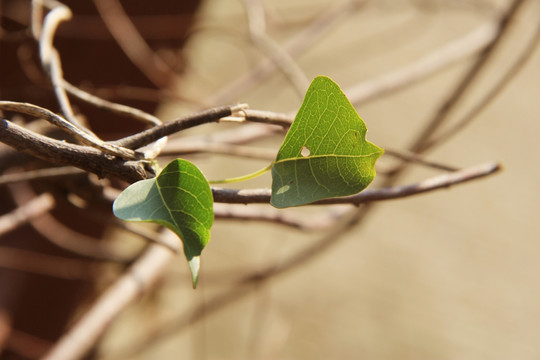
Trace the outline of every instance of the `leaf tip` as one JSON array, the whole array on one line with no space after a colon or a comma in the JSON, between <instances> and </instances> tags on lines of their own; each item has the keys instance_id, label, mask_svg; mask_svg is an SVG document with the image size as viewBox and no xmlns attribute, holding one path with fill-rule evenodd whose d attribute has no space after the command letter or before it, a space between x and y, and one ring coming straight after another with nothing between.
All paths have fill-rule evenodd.
<instances>
[{"instance_id":1,"label":"leaf tip","mask_svg":"<svg viewBox=\"0 0 540 360\"><path fill-rule=\"evenodd\" d=\"M200 256L195 256L188 260L188 263L190 270L192 278L192 283L193 289L197 289L196 288L198 281L200 266Z\"/></svg>"}]
</instances>

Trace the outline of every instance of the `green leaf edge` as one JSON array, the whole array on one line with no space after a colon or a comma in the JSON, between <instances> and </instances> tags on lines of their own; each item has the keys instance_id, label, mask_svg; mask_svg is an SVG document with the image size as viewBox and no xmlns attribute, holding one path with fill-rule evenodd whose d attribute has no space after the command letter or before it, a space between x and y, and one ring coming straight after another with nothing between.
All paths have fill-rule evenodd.
<instances>
[{"instance_id":1,"label":"green leaf edge","mask_svg":"<svg viewBox=\"0 0 540 360\"><path fill-rule=\"evenodd\" d=\"M175 162L181 167L185 165L189 166L198 173L208 186L208 190L211 195L210 185L200 170L192 163L185 159L177 158L166 165L163 169L155 178L142 180L132 184L127 188L117 197L113 203L113 214L117 217L125 221L142 222L151 222L166 227L175 233L183 243L184 253L190 270L192 281L192 285L195 290L198 282L200 267L200 253L209 242L211 225L206 229L207 233L203 234L205 239L201 245L201 251L193 253L191 248L187 242L183 240L186 237L182 231L182 227L177 223L167 206L165 207L170 217L176 224L172 224L167 221L158 219L128 218L122 217L117 206L122 196L126 196L127 190L135 186L139 187L147 185L150 189L155 183L163 204L165 201L157 183L161 175ZM209 196L211 200L210 208L212 213L212 223L213 221L213 196Z\"/></svg>"},{"instance_id":2,"label":"green leaf edge","mask_svg":"<svg viewBox=\"0 0 540 360\"><path fill-rule=\"evenodd\" d=\"M275 160L272 163L272 180L274 182L275 170L274 165L292 161L308 161L312 159L334 156L335 157L346 157L349 155L314 155L306 157L300 157L279 159L285 145L290 139L289 135L294 126L294 124L300 114L302 114L306 105L307 107L307 96L314 85L318 82L326 82L337 88L343 97L354 111L365 128L367 133L367 126L362 118L354 108L350 101L336 82L327 76L320 75L320 76L315 77L306 93L302 104L297 113L297 114L282 143ZM371 181L362 189L359 192L363 191L373 180L376 175L374 165L378 158L383 155L384 149L367 140L364 133L364 139L365 143L372 147L375 151L369 154L355 155L351 155L351 157L371 157L375 155L373 162L373 166L370 170ZM349 196L354 194L343 195L327 197L312 201L291 205L282 206L276 203L274 193L276 192L272 191L270 202L272 206L279 209L305 205L324 199L345 196ZM274 191L274 183L271 185Z\"/></svg>"}]
</instances>

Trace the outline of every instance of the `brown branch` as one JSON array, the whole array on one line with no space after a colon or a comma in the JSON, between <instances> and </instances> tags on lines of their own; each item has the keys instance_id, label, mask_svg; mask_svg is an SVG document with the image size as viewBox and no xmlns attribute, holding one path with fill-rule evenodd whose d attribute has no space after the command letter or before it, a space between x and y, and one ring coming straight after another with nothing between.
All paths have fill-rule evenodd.
<instances>
[{"instance_id":1,"label":"brown branch","mask_svg":"<svg viewBox=\"0 0 540 360\"><path fill-rule=\"evenodd\" d=\"M214 203L214 214L216 219L220 219L236 221L260 221L287 226L303 231L319 231L328 228L334 224L335 220L344 214L347 207L340 206L327 208L319 214L310 215L308 220L303 216L295 216L283 210L269 207L260 208L256 208L252 206L248 207L244 205L234 204Z\"/></svg>"},{"instance_id":2,"label":"brown branch","mask_svg":"<svg viewBox=\"0 0 540 360\"><path fill-rule=\"evenodd\" d=\"M49 193L45 193L27 202L8 214L2 215L0 218L0 235L4 234L33 219L49 211L54 208L55 204L54 198Z\"/></svg>"},{"instance_id":3,"label":"brown branch","mask_svg":"<svg viewBox=\"0 0 540 360\"><path fill-rule=\"evenodd\" d=\"M356 10L366 3L366 1L344 0L336 3L306 27L293 38L283 45L283 49L293 58L306 50L330 30L333 25L340 24L343 19L354 14ZM211 96L205 103L212 105L231 101L240 93L247 91L255 85L272 74L276 69L276 65L274 61L266 59L244 75L240 76L235 80Z\"/></svg>"},{"instance_id":4,"label":"brown branch","mask_svg":"<svg viewBox=\"0 0 540 360\"><path fill-rule=\"evenodd\" d=\"M373 99L381 97L415 84L460 61L484 49L496 37L497 21L493 21L480 26L468 34L435 50L412 63L403 67L349 87L344 90L352 104L356 106Z\"/></svg>"},{"instance_id":5,"label":"brown branch","mask_svg":"<svg viewBox=\"0 0 540 360\"><path fill-rule=\"evenodd\" d=\"M43 179L47 179L59 177L74 176L79 176L86 173L80 169L75 168L70 166L64 167L56 167L25 171L23 172L11 173L0 175L0 186L12 183L20 182L25 181Z\"/></svg>"},{"instance_id":6,"label":"brown branch","mask_svg":"<svg viewBox=\"0 0 540 360\"><path fill-rule=\"evenodd\" d=\"M93 105L98 108L112 112L112 113L124 116L128 118L144 122L155 126L159 125L163 122L155 116L136 108L112 102L98 97L76 87L65 80L63 80L62 84L69 93L79 99Z\"/></svg>"},{"instance_id":7,"label":"brown branch","mask_svg":"<svg viewBox=\"0 0 540 360\"><path fill-rule=\"evenodd\" d=\"M0 110L4 110L16 112L32 116L38 118L42 118L61 129L67 133L73 136L82 143L89 145L110 154L118 156L127 159L139 159L145 156L130 149L126 149L103 141L85 129L77 126L49 110L32 104L26 103L7 101L0 101Z\"/></svg>"},{"instance_id":8,"label":"brown branch","mask_svg":"<svg viewBox=\"0 0 540 360\"><path fill-rule=\"evenodd\" d=\"M222 118L230 115L243 108L244 105L236 106L230 105L232 106L223 106L214 108L192 115L185 116L177 119L149 129L131 136L112 142L113 144L131 149L136 149L153 142L161 138L186 129L204 124L218 121Z\"/></svg>"},{"instance_id":9,"label":"brown branch","mask_svg":"<svg viewBox=\"0 0 540 360\"><path fill-rule=\"evenodd\" d=\"M39 39L39 53L42 66L45 72L46 72L53 87L54 92L62 113L69 122L81 133L84 133L81 138L93 138L97 139L97 136L88 129L81 125L74 113L65 90L62 85L63 79L63 74L60 56L54 45L54 38L57 28L62 21L66 21L72 19L72 12L67 6L55 1L46 1L47 5L52 9L45 16Z\"/></svg>"},{"instance_id":10,"label":"brown branch","mask_svg":"<svg viewBox=\"0 0 540 360\"><path fill-rule=\"evenodd\" d=\"M95 343L109 325L124 308L152 285L163 272L165 267L174 257L175 253L160 245L151 245L147 251L126 271L124 275L113 284L93 305L87 313L66 333L61 338L45 356L42 360L73 360L82 358ZM165 231L162 235L176 237L171 231Z\"/></svg>"},{"instance_id":11,"label":"brown branch","mask_svg":"<svg viewBox=\"0 0 540 360\"><path fill-rule=\"evenodd\" d=\"M113 246L107 242L101 242L97 239L75 231L66 226L54 218L51 214L44 212L40 217L28 219L30 224L36 231L53 244L63 249L82 256L101 261L128 263L133 260L134 254L126 254ZM9 185L9 189L13 199L18 206L22 206L32 199L36 196L32 188L28 184L22 183Z\"/></svg>"},{"instance_id":12,"label":"brown branch","mask_svg":"<svg viewBox=\"0 0 540 360\"><path fill-rule=\"evenodd\" d=\"M125 12L120 2L116 0L93 0L94 3L103 21L118 44L127 56L141 71L150 81L160 88L167 88L171 81L176 75L164 61L150 47L146 42L128 16Z\"/></svg>"},{"instance_id":13,"label":"brown branch","mask_svg":"<svg viewBox=\"0 0 540 360\"><path fill-rule=\"evenodd\" d=\"M430 138L440 127L450 114L462 100L470 90L478 78L487 63L491 60L495 53L495 51L500 45L508 32L508 28L525 2L525 0L514 0L501 17L497 23L497 27L496 36L482 52L474 63L462 78L453 92L440 107L437 112L424 129L418 134L410 147L411 151L417 153L425 150L427 142Z\"/></svg>"},{"instance_id":14,"label":"brown branch","mask_svg":"<svg viewBox=\"0 0 540 360\"><path fill-rule=\"evenodd\" d=\"M431 140L424 145L424 150L427 150L436 144L444 142L459 132L472 122L502 91L518 74L530 59L539 46L540 42L540 18L534 34L529 41L525 49L518 57L496 84L491 88L486 95L458 121L453 126Z\"/></svg>"},{"instance_id":15,"label":"brown branch","mask_svg":"<svg viewBox=\"0 0 540 360\"><path fill-rule=\"evenodd\" d=\"M270 37L266 31L266 24L264 8L261 0L242 0L246 13L248 22L249 36L253 43L275 63L276 67L280 69L292 85L296 91L298 96L302 98L309 85L309 81L303 71L293 59L291 55L277 42Z\"/></svg>"},{"instance_id":16,"label":"brown branch","mask_svg":"<svg viewBox=\"0 0 540 360\"><path fill-rule=\"evenodd\" d=\"M36 274L72 280L77 279L92 281L101 272L103 264L91 261L78 259L74 259L58 256L46 255L41 253L19 249L6 247L0 247L0 267Z\"/></svg>"},{"instance_id":17,"label":"brown branch","mask_svg":"<svg viewBox=\"0 0 540 360\"><path fill-rule=\"evenodd\" d=\"M66 165L70 165L98 175L100 177L116 177L132 183L144 179L154 177L155 175L152 170L145 166L144 162L133 162L120 159L104 154L100 151L90 147L72 144L46 137L33 132L10 122L10 121L0 118L0 138L2 142L20 151L55 164Z\"/></svg>"},{"instance_id":18,"label":"brown branch","mask_svg":"<svg viewBox=\"0 0 540 360\"><path fill-rule=\"evenodd\" d=\"M494 173L501 169L500 165L495 163L487 163L430 178L414 184L390 187L380 189L366 190L356 195L344 197L332 198L318 201L309 205L330 204L352 204L357 205L377 201L396 199L419 194L451 186L483 177ZM212 188L215 202L248 204L251 203L270 203L271 191L268 189L244 189L240 190L234 189Z\"/></svg>"}]
</instances>

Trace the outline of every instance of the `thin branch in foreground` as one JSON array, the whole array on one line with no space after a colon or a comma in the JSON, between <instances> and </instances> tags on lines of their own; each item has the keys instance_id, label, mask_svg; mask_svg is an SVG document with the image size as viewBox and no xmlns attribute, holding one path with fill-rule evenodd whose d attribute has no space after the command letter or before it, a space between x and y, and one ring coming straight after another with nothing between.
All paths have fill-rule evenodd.
<instances>
[{"instance_id":1,"label":"thin branch in foreground","mask_svg":"<svg viewBox=\"0 0 540 360\"><path fill-rule=\"evenodd\" d=\"M2 142L22 152L26 153L54 164L67 165L73 166L98 175L100 177L106 177L113 176L132 183L141 180L155 176L152 171L141 162L131 162L116 158L107 155L96 149L90 147L72 144L50 138L33 132L17 125L7 120L0 118L0 138Z\"/></svg>"},{"instance_id":2,"label":"thin branch in foreground","mask_svg":"<svg viewBox=\"0 0 540 360\"><path fill-rule=\"evenodd\" d=\"M436 176L414 184L376 189L370 190L366 190L358 194L351 196L326 199L315 202L309 205L330 204L349 204L358 205L364 203L402 198L444 188L490 175L500 170L501 166L496 163L487 163ZM240 190L234 189L213 188L214 201L218 202L246 204L253 203L269 203L271 196L271 189L245 189Z\"/></svg>"},{"instance_id":3,"label":"thin branch in foreground","mask_svg":"<svg viewBox=\"0 0 540 360\"><path fill-rule=\"evenodd\" d=\"M105 142L86 130L73 124L60 116L47 109L32 104L26 103L7 101L0 101L0 109L28 115L38 118L42 118L63 130L74 137L82 143L96 148L106 153L131 160L143 158L144 154L138 153L130 149L123 148L119 146Z\"/></svg>"},{"instance_id":4,"label":"thin branch in foreground","mask_svg":"<svg viewBox=\"0 0 540 360\"><path fill-rule=\"evenodd\" d=\"M96 136L80 124L74 113L68 98L62 86L63 73L62 72L60 56L54 46L54 38L57 28L62 21L66 21L72 19L72 12L68 7L58 2L49 1L47 5L51 6L51 10L47 14L44 19L43 25L39 39L39 48L40 60L43 68L49 77L55 93L61 111L68 121L81 132L85 132L89 136Z\"/></svg>"},{"instance_id":5,"label":"thin branch in foreground","mask_svg":"<svg viewBox=\"0 0 540 360\"><path fill-rule=\"evenodd\" d=\"M64 80L63 81L63 86L70 94L81 100L93 105L98 108L132 119L150 124L154 126L158 126L162 124L161 120L155 116L136 108L111 102L100 98L78 88ZM155 159L160 153L167 142L167 138L164 137L151 144L143 151L145 159Z\"/></svg>"},{"instance_id":6,"label":"thin branch in foreground","mask_svg":"<svg viewBox=\"0 0 540 360\"><path fill-rule=\"evenodd\" d=\"M167 122L163 124L110 143L120 146L132 149L136 149L151 143L159 139L177 132L193 127L208 123L216 122L225 117L229 116L238 111L242 110L247 105L239 105L222 106L210 109L194 114L186 116Z\"/></svg>"},{"instance_id":7,"label":"thin branch in foreground","mask_svg":"<svg viewBox=\"0 0 540 360\"><path fill-rule=\"evenodd\" d=\"M63 80L63 86L70 94L81 100L93 105L98 108L136 120L141 121L156 126L162 123L160 119L153 115L136 108L112 102L98 97L76 87L65 80Z\"/></svg>"}]
</instances>

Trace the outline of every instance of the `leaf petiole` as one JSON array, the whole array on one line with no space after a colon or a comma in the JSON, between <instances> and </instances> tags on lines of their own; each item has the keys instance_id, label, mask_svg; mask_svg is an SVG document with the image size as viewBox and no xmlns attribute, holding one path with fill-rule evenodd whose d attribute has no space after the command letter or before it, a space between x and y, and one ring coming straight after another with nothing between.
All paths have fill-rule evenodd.
<instances>
[{"instance_id":1,"label":"leaf petiole","mask_svg":"<svg viewBox=\"0 0 540 360\"><path fill-rule=\"evenodd\" d=\"M207 182L210 184L219 184L232 183L244 181L252 179L257 177L269 171L272 167L274 163L273 162L264 168L252 173L238 177L231 178L218 180L211 180Z\"/></svg>"}]
</instances>

